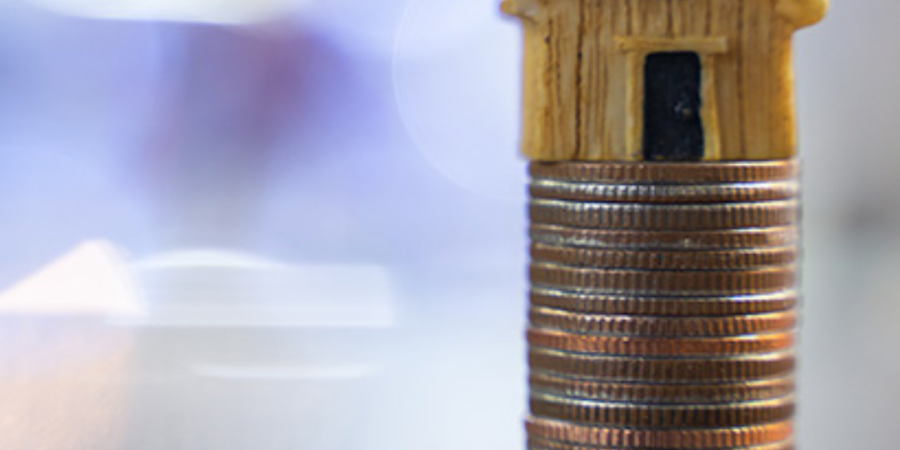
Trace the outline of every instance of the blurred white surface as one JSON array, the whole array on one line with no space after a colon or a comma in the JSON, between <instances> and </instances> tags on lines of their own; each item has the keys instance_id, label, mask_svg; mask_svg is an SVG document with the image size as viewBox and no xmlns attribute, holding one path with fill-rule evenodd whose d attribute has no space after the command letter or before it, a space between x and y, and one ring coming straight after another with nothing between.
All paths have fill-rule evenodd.
<instances>
[{"instance_id":1,"label":"blurred white surface","mask_svg":"<svg viewBox=\"0 0 900 450\"><path fill-rule=\"evenodd\" d=\"M135 263L132 269L154 314L128 321L129 325L164 327L298 327L324 328L390 328L396 325L395 296L388 271L380 266L318 265L296 266L237 253L217 251L183 251L170 254L158 255Z\"/></svg>"},{"instance_id":2,"label":"blurred white surface","mask_svg":"<svg viewBox=\"0 0 900 450\"><path fill-rule=\"evenodd\" d=\"M35 4L54 12L101 19L138 20L155 20L231 24L257 23L275 19L303 6L311 0L119 0L115 1L103 0L29 0Z\"/></svg>"}]
</instances>

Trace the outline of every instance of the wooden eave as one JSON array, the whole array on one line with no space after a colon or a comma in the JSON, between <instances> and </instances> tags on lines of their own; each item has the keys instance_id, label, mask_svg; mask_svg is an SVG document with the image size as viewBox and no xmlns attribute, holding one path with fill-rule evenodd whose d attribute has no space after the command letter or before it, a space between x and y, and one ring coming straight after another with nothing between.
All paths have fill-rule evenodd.
<instances>
[{"instance_id":1,"label":"wooden eave","mask_svg":"<svg viewBox=\"0 0 900 450\"><path fill-rule=\"evenodd\" d=\"M809 26L821 21L824 17L829 7L829 0L775 0L775 8L778 13L790 21L798 28ZM527 19L535 18L539 15L542 8L551 1L568 1L566 0L505 0L502 4L502 8L505 13ZM752 0L719 0L723 1L754 1ZM609 0L594 0L598 1L611 1ZM692 1L690 0L678 0L682 1Z\"/></svg>"}]
</instances>

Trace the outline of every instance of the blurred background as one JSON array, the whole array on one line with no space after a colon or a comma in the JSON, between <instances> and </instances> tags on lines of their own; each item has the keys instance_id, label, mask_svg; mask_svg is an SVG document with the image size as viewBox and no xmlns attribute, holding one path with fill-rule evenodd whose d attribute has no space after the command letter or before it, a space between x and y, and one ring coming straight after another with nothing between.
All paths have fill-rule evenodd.
<instances>
[{"instance_id":1,"label":"blurred background","mask_svg":"<svg viewBox=\"0 0 900 450\"><path fill-rule=\"evenodd\" d=\"M5 450L284 449L524 449L521 420L526 409L524 341L526 268L525 164L517 154L520 42L517 24L500 16L498 2L479 0L0 0L0 405L0 447ZM898 2L888 0L837 1L825 23L798 34L796 48L802 147L805 161L806 294L800 420L801 446L819 450L891 446L900 392L900 303L893 299L900 288L900 157L892 127L900 115Z\"/></svg>"}]
</instances>

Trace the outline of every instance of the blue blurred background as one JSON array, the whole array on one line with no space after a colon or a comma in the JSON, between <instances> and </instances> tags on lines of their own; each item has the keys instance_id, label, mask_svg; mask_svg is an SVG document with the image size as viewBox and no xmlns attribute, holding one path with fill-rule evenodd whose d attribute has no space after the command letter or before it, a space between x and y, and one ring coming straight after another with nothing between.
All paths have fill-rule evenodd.
<instances>
[{"instance_id":1,"label":"blue blurred background","mask_svg":"<svg viewBox=\"0 0 900 450\"><path fill-rule=\"evenodd\" d=\"M500 16L498 2L417 0L1 0L0 5L0 316L0 447L5 450L64 449L522 449L525 402L525 164L517 154L520 40L517 24ZM900 302L900 195L894 121L900 116L898 3L888 0L837 1L827 22L799 34L796 47L806 203L806 319L803 331L801 446L822 450L892 446L900 377Z\"/></svg>"}]
</instances>

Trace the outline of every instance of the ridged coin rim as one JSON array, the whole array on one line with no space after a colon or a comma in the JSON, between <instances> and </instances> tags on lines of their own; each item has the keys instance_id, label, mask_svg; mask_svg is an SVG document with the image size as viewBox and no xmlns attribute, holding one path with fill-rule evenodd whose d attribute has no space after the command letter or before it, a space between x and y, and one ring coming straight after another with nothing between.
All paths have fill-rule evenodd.
<instances>
[{"instance_id":1,"label":"ridged coin rim","mask_svg":"<svg viewBox=\"0 0 900 450\"><path fill-rule=\"evenodd\" d=\"M672 297L602 294L535 286L530 290L530 301L533 306L552 308L574 313L674 317L705 316L711 317L750 314L761 314L795 309L799 303L799 294L794 290L788 290L766 294L718 296Z\"/></svg>"},{"instance_id":2,"label":"ridged coin rim","mask_svg":"<svg viewBox=\"0 0 900 450\"><path fill-rule=\"evenodd\" d=\"M543 439L535 437L529 437L527 445L529 450L626 450L621 447L615 448L604 446L603 447L582 445ZM726 450L795 450L794 442L790 440L782 442L749 447L733 447ZM671 447L660 448L662 447L653 447L641 446L640 450L678 450Z\"/></svg>"},{"instance_id":3,"label":"ridged coin rim","mask_svg":"<svg viewBox=\"0 0 900 450\"><path fill-rule=\"evenodd\" d=\"M579 334L625 336L662 337L679 337L683 338L696 337L737 336L786 331L795 329L799 320L797 309L759 314L745 314L729 316L697 317L652 317L629 315L609 315L580 313L539 306L533 306L529 311L530 324L534 327L562 331Z\"/></svg>"},{"instance_id":4,"label":"ridged coin rim","mask_svg":"<svg viewBox=\"0 0 900 450\"><path fill-rule=\"evenodd\" d=\"M795 159L773 161L700 163L687 164L679 163L578 162L532 162L529 166L529 175L535 179L548 179L625 184L693 184L749 182L784 181L796 179L799 175L799 162Z\"/></svg>"},{"instance_id":5,"label":"ridged coin rim","mask_svg":"<svg viewBox=\"0 0 900 450\"><path fill-rule=\"evenodd\" d=\"M696 384L647 384L587 381L551 375L544 373L532 373L529 377L530 392L578 399L616 402L630 402L660 404L717 404L775 399L791 395L795 389L795 380L793 376L763 380L745 381L734 383Z\"/></svg>"},{"instance_id":6,"label":"ridged coin rim","mask_svg":"<svg viewBox=\"0 0 900 450\"><path fill-rule=\"evenodd\" d=\"M754 426L696 430L652 430L590 427L554 420L531 417L525 424L530 436L554 441L619 448L624 447L676 449L702 449L707 450L740 447L750 447L783 442L791 438L793 433L793 422L789 421Z\"/></svg>"},{"instance_id":7,"label":"ridged coin rim","mask_svg":"<svg viewBox=\"0 0 900 450\"><path fill-rule=\"evenodd\" d=\"M768 400L718 405L652 405L636 403L614 403L575 399L537 394L533 394L530 399L531 414L535 417L548 418L600 427L618 427L668 429L703 428L717 428L759 425L793 419L796 407L796 402L793 396Z\"/></svg>"},{"instance_id":8,"label":"ridged coin rim","mask_svg":"<svg viewBox=\"0 0 900 450\"><path fill-rule=\"evenodd\" d=\"M576 268L538 262L533 262L530 267L530 280L534 286L598 293L648 295L684 295L705 296L771 293L790 289L796 286L797 274L795 266L770 267L740 271L652 271Z\"/></svg>"},{"instance_id":9,"label":"ridged coin rim","mask_svg":"<svg viewBox=\"0 0 900 450\"><path fill-rule=\"evenodd\" d=\"M691 357L765 354L786 351L793 348L795 344L795 333L791 332L725 337L660 338L627 336L601 336L573 334L560 331L536 328L530 328L527 332L527 340L532 348L546 348L568 353L596 354L626 356Z\"/></svg>"},{"instance_id":10,"label":"ridged coin rim","mask_svg":"<svg viewBox=\"0 0 900 450\"><path fill-rule=\"evenodd\" d=\"M783 200L797 197L799 193L799 183L795 181L752 183L670 185L606 184L545 179L533 179L528 189L533 198L569 200L583 202L626 203L650 203L655 204L678 203L723 203Z\"/></svg>"},{"instance_id":11,"label":"ridged coin rim","mask_svg":"<svg viewBox=\"0 0 900 450\"><path fill-rule=\"evenodd\" d=\"M688 230L658 230L600 229L580 228L560 225L532 223L529 232L532 242L555 246L624 250L723 250L750 249L754 250L762 248L791 246L799 244L799 229L793 225L773 227L725 230L692 231Z\"/></svg>"},{"instance_id":12,"label":"ridged coin rim","mask_svg":"<svg viewBox=\"0 0 900 450\"><path fill-rule=\"evenodd\" d=\"M792 225L798 223L799 217L798 203L796 199L761 202L670 205L593 203L543 199L532 199L529 203L529 216L532 223L606 229L651 230L721 230Z\"/></svg>"},{"instance_id":13,"label":"ridged coin rim","mask_svg":"<svg viewBox=\"0 0 900 450\"><path fill-rule=\"evenodd\" d=\"M733 250L655 250L597 249L548 245L534 242L529 250L533 261L582 268L636 269L651 270L743 270L773 266L794 265L798 259L798 250L796 246L791 246Z\"/></svg>"},{"instance_id":14,"label":"ridged coin rim","mask_svg":"<svg viewBox=\"0 0 900 450\"><path fill-rule=\"evenodd\" d=\"M655 358L645 357L639 358L624 356L575 354L544 348L530 348L528 354L529 367L533 371L585 380L624 382L628 381L641 382L658 382L674 384L690 384L720 382L732 382L784 377L794 372L796 365L794 352L785 352L755 355L745 355L729 357L705 357Z\"/></svg>"}]
</instances>

